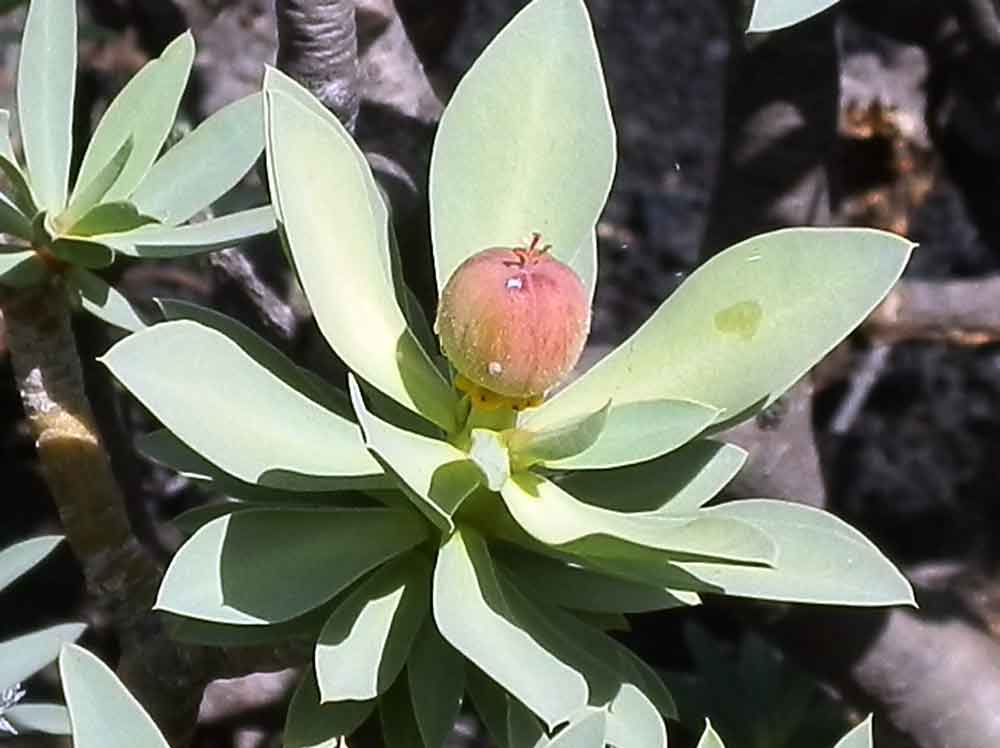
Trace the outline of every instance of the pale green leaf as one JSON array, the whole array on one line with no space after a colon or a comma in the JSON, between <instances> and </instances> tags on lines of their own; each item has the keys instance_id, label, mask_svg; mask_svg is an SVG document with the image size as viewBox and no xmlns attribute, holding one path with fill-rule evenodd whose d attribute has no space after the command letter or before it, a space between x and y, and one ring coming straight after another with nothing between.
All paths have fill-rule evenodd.
<instances>
[{"instance_id":1,"label":"pale green leaf","mask_svg":"<svg viewBox=\"0 0 1000 748\"><path fill-rule=\"evenodd\" d=\"M533 635L512 618L484 540L470 528L460 527L440 549L433 582L433 603L434 619L441 633L448 642L528 707L551 727L567 719L587 703L588 689L583 677L540 645Z\"/></svg>"},{"instance_id":2,"label":"pale green leaf","mask_svg":"<svg viewBox=\"0 0 1000 748\"><path fill-rule=\"evenodd\" d=\"M872 723L872 715L869 715L864 721L851 730L838 742L834 748L872 748L873 744Z\"/></svg>"},{"instance_id":3,"label":"pale green leaf","mask_svg":"<svg viewBox=\"0 0 1000 748\"><path fill-rule=\"evenodd\" d=\"M255 93L226 106L207 119L156 162L130 198L142 213L153 216L165 224L176 225L182 223L209 206L239 183L260 156L263 149L263 119L261 94Z\"/></svg>"},{"instance_id":4,"label":"pale green leaf","mask_svg":"<svg viewBox=\"0 0 1000 748\"><path fill-rule=\"evenodd\" d=\"M174 124L181 98L186 87L195 53L195 42L190 32L185 32L166 47L160 57L147 63L126 85L109 106L99 123L85 153L75 188L75 193L86 187L114 156L126 139L133 138L133 147L123 170L103 197L107 202L127 199L146 175L161 149Z\"/></svg>"},{"instance_id":5,"label":"pale green leaf","mask_svg":"<svg viewBox=\"0 0 1000 748\"><path fill-rule=\"evenodd\" d=\"M17 543L0 551L0 592L48 556L63 539L60 535L45 535Z\"/></svg>"},{"instance_id":6,"label":"pale green leaf","mask_svg":"<svg viewBox=\"0 0 1000 748\"><path fill-rule=\"evenodd\" d=\"M21 44L17 86L18 113L23 146L31 184L42 207L57 215L65 207L72 150L72 128L77 62L77 21L75 0L32 0L29 7Z\"/></svg>"},{"instance_id":7,"label":"pale green leaf","mask_svg":"<svg viewBox=\"0 0 1000 748\"><path fill-rule=\"evenodd\" d=\"M485 480L485 485L492 491L499 491L510 477L511 473L511 459L507 447L499 433L490 429L482 428L474 428L471 433L471 440L468 450L468 456L479 468Z\"/></svg>"},{"instance_id":8,"label":"pale green leaf","mask_svg":"<svg viewBox=\"0 0 1000 748\"><path fill-rule=\"evenodd\" d=\"M412 708L419 732L427 748L440 748L451 733L461 707L465 690L465 659L443 639L432 617L428 615L416 639L406 669Z\"/></svg>"},{"instance_id":9,"label":"pale green leaf","mask_svg":"<svg viewBox=\"0 0 1000 748\"><path fill-rule=\"evenodd\" d=\"M7 178L12 192L10 196L11 200L25 216L30 219L34 217L38 211L35 199L24 172L19 163L14 152L10 134L10 112L0 108L0 171Z\"/></svg>"},{"instance_id":10,"label":"pale green leaf","mask_svg":"<svg viewBox=\"0 0 1000 748\"><path fill-rule=\"evenodd\" d=\"M213 520L196 532L178 551L164 576L156 603L156 608L196 619L238 625L253 625L287 621L320 606L365 573L426 539L427 530L416 514L384 509L249 509Z\"/></svg>"},{"instance_id":11,"label":"pale green leaf","mask_svg":"<svg viewBox=\"0 0 1000 748\"><path fill-rule=\"evenodd\" d=\"M526 428L514 428L507 437L507 443L512 462L520 469L526 469L537 463L544 463L572 457L586 450L596 442L605 426L611 405L610 400L604 407L593 413L579 416L566 422L537 430L530 430Z\"/></svg>"},{"instance_id":12,"label":"pale green leaf","mask_svg":"<svg viewBox=\"0 0 1000 748\"><path fill-rule=\"evenodd\" d=\"M284 735L283 748L339 748L338 738L351 733L358 728L375 708L375 700L359 702L351 701L322 704L313 668L309 666L291 700Z\"/></svg>"},{"instance_id":13,"label":"pale green leaf","mask_svg":"<svg viewBox=\"0 0 1000 748\"><path fill-rule=\"evenodd\" d=\"M388 689L402 670L416 635L426 616L429 597L430 566L422 556L415 553L406 555L380 568L354 588L334 611L320 633L315 652L314 663L322 702L373 699Z\"/></svg>"},{"instance_id":14,"label":"pale green leaf","mask_svg":"<svg viewBox=\"0 0 1000 748\"><path fill-rule=\"evenodd\" d=\"M583 716L575 720L564 728L549 741L545 743L545 748L604 748L606 737L609 741L614 733L608 734L610 726L607 711L600 709L586 710ZM659 748L665 745L665 739L662 744L654 742L641 744L632 742L615 743L616 748Z\"/></svg>"},{"instance_id":15,"label":"pale green leaf","mask_svg":"<svg viewBox=\"0 0 1000 748\"><path fill-rule=\"evenodd\" d=\"M276 227L274 213L269 205L242 211L190 225L175 227L152 224L126 232L96 236L92 239L105 243L126 256L148 258L174 258L233 247L242 241L272 233Z\"/></svg>"},{"instance_id":16,"label":"pale green leaf","mask_svg":"<svg viewBox=\"0 0 1000 748\"><path fill-rule=\"evenodd\" d=\"M366 408L358 383L353 375L348 378L351 397L368 448L381 458L420 511L443 532L451 532L454 527L452 517L467 497L480 483L481 473L467 455L447 442L403 429L379 418Z\"/></svg>"},{"instance_id":17,"label":"pale green leaf","mask_svg":"<svg viewBox=\"0 0 1000 748\"><path fill-rule=\"evenodd\" d=\"M609 714L607 722L608 742L618 748L667 748L667 734L665 725L656 707L639 687L630 683L624 683L619 691L608 707Z\"/></svg>"},{"instance_id":18,"label":"pale green leaf","mask_svg":"<svg viewBox=\"0 0 1000 748\"><path fill-rule=\"evenodd\" d=\"M456 88L439 125L432 158L429 190L437 282L440 290L458 265L473 253L489 247L517 245L532 232L540 232L556 257L573 267L591 291L595 277L593 230L606 201L615 169L615 135L600 61L587 11L582 0L536 0L525 7L490 44ZM604 401L587 410L593 413Z\"/></svg>"},{"instance_id":19,"label":"pale green leaf","mask_svg":"<svg viewBox=\"0 0 1000 748\"><path fill-rule=\"evenodd\" d=\"M389 265L389 249L384 216L375 217L368 195L374 178L346 131L279 91L266 91L265 98L268 172L274 208L299 278L322 333L335 352L363 379L411 410L427 418L448 432L454 430L457 394L420 347L396 301Z\"/></svg>"},{"instance_id":20,"label":"pale green leaf","mask_svg":"<svg viewBox=\"0 0 1000 748\"><path fill-rule=\"evenodd\" d=\"M378 475L382 470L365 448L357 425L315 403L251 358L238 344L216 331L192 321L180 320L154 325L119 342L101 359L121 382L174 434L220 469L246 482L288 488L298 480L308 484L319 484L318 478L331 478L335 488L338 479Z\"/></svg>"},{"instance_id":21,"label":"pale green leaf","mask_svg":"<svg viewBox=\"0 0 1000 748\"><path fill-rule=\"evenodd\" d=\"M109 161L95 174L89 183L75 191L64 213L60 215L58 220L61 227L73 227L96 206L100 203L123 171L133 150L134 142L130 134L120 145Z\"/></svg>"},{"instance_id":22,"label":"pale green leaf","mask_svg":"<svg viewBox=\"0 0 1000 748\"><path fill-rule=\"evenodd\" d=\"M667 516L657 512L631 513L616 512L579 501L551 481L529 473L524 473L512 477L503 487L501 494L508 509L519 525L536 540L547 545L562 546L576 543L575 550L588 555L627 557L641 555L642 548L749 563L771 563L775 555L775 546L764 530L745 522L711 517L704 512L686 516ZM578 543L591 538L596 542Z\"/></svg>"},{"instance_id":23,"label":"pale green leaf","mask_svg":"<svg viewBox=\"0 0 1000 748\"><path fill-rule=\"evenodd\" d=\"M530 415L534 422L554 423L600 408L611 396L616 404L653 399L692 400L722 409L720 421L742 413L758 402L773 401L856 327L886 295L903 271L914 245L894 234L866 229L804 229L785 229L755 237L719 253L693 273L627 341Z\"/></svg>"},{"instance_id":24,"label":"pale green leaf","mask_svg":"<svg viewBox=\"0 0 1000 748\"><path fill-rule=\"evenodd\" d=\"M21 288L39 284L47 275L48 271L44 262L38 254L30 250L0 254L0 284L13 288Z\"/></svg>"},{"instance_id":25,"label":"pale green leaf","mask_svg":"<svg viewBox=\"0 0 1000 748\"><path fill-rule=\"evenodd\" d=\"M67 273L67 283L71 291L77 295L83 308L96 317L107 323L132 332L136 332L145 329L146 325L126 297L99 277L82 268L72 267Z\"/></svg>"},{"instance_id":26,"label":"pale green leaf","mask_svg":"<svg viewBox=\"0 0 1000 748\"><path fill-rule=\"evenodd\" d=\"M244 352L280 379L306 396L330 410L349 418L353 412L348 396L345 392L311 371L299 366L280 350L244 324L215 310L182 300L155 299L166 320L188 319L213 329L227 337L242 348Z\"/></svg>"},{"instance_id":27,"label":"pale green leaf","mask_svg":"<svg viewBox=\"0 0 1000 748\"><path fill-rule=\"evenodd\" d=\"M25 704L21 703L14 706L3 712L2 717L20 732L40 732L56 735L70 735L71 729L68 710L63 705L35 703Z\"/></svg>"},{"instance_id":28,"label":"pale green leaf","mask_svg":"<svg viewBox=\"0 0 1000 748\"><path fill-rule=\"evenodd\" d=\"M674 561L664 564L652 564L643 561L616 559L587 560L596 569L655 585L742 597L801 603L863 606L914 605L913 590L898 569L862 534L831 514L814 508L785 501L756 499L736 501L701 511L702 515L737 519L758 528L774 540L779 553L771 568L695 561Z\"/></svg>"},{"instance_id":29,"label":"pale green leaf","mask_svg":"<svg viewBox=\"0 0 1000 748\"><path fill-rule=\"evenodd\" d=\"M13 235L31 242L34 233L32 223L12 201L5 195L0 192L0 232Z\"/></svg>"},{"instance_id":30,"label":"pale green leaf","mask_svg":"<svg viewBox=\"0 0 1000 748\"><path fill-rule=\"evenodd\" d=\"M83 624L74 623L57 625L12 639L0 643L0 692L22 682L57 658L61 647L64 643L76 641L87 627Z\"/></svg>"},{"instance_id":31,"label":"pale green leaf","mask_svg":"<svg viewBox=\"0 0 1000 748\"><path fill-rule=\"evenodd\" d=\"M732 518L753 525L773 538L778 547L778 559L774 569L768 570L746 566L709 569L696 562L681 565L706 581L724 586L728 594L739 594L776 600L862 606L915 605L912 588L900 571L862 534L832 514L808 506L785 501L758 499L731 502L703 512L712 516ZM737 584L744 588L742 593L733 592Z\"/></svg>"},{"instance_id":32,"label":"pale green leaf","mask_svg":"<svg viewBox=\"0 0 1000 748\"><path fill-rule=\"evenodd\" d=\"M248 483L230 475L208 461L167 430L161 429L135 438L135 449L148 458L179 473L188 479L207 484L211 489L228 496L245 501L281 505L346 505L346 497L353 497L358 494L344 492L392 488L392 479L384 474L349 478L322 478L311 480L298 476L275 476L275 486Z\"/></svg>"},{"instance_id":33,"label":"pale green leaf","mask_svg":"<svg viewBox=\"0 0 1000 748\"><path fill-rule=\"evenodd\" d=\"M697 440L655 460L610 470L574 472L559 479L559 485L575 497L588 503L620 511L650 511L658 509L670 514L689 514L696 511L721 491L736 475L746 461L747 452L736 446L709 440Z\"/></svg>"},{"instance_id":34,"label":"pale green leaf","mask_svg":"<svg viewBox=\"0 0 1000 748\"><path fill-rule=\"evenodd\" d=\"M95 269L106 267L112 264L115 256L112 248L101 242L93 239L80 237L60 237L50 243L47 248L53 256L71 265Z\"/></svg>"},{"instance_id":35,"label":"pale green leaf","mask_svg":"<svg viewBox=\"0 0 1000 748\"><path fill-rule=\"evenodd\" d=\"M725 748L722 739L713 728L710 721L706 719L706 724L705 729L699 742L697 748Z\"/></svg>"},{"instance_id":36,"label":"pale green leaf","mask_svg":"<svg viewBox=\"0 0 1000 748\"><path fill-rule=\"evenodd\" d=\"M748 32L763 32L772 31L794 25L815 15L835 5L838 0L756 0L753 9L749 23Z\"/></svg>"},{"instance_id":37,"label":"pale green leaf","mask_svg":"<svg viewBox=\"0 0 1000 748\"><path fill-rule=\"evenodd\" d=\"M597 628L566 611L555 607L547 601L528 597L509 575L504 574L501 578L505 601L521 626L532 631L544 647L584 676L589 688L589 704L594 707L607 707L620 695L623 684L630 683L639 688L648 690L647 698L652 698L665 716L676 719L676 708L662 681L623 645ZM642 721L650 721L649 716Z\"/></svg>"},{"instance_id":38,"label":"pale green leaf","mask_svg":"<svg viewBox=\"0 0 1000 748\"><path fill-rule=\"evenodd\" d=\"M496 553L497 558L519 584L532 592L535 597L553 604L581 611L639 613L701 604L698 595L688 591L675 591L618 578L544 556L511 550Z\"/></svg>"},{"instance_id":39,"label":"pale green leaf","mask_svg":"<svg viewBox=\"0 0 1000 748\"><path fill-rule=\"evenodd\" d=\"M215 647L250 647L268 645L287 645L294 639L305 648L313 644L330 614L333 601L288 621L263 625L235 625L209 622L177 615L163 611L158 611L171 639L195 645Z\"/></svg>"},{"instance_id":40,"label":"pale green leaf","mask_svg":"<svg viewBox=\"0 0 1000 748\"><path fill-rule=\"evenodd\" d=\"M139 702L132 696L114 673L97 657L79 646L66 643L59 656L60 673L71 722L74 748L169 748L168 743Z\"/></svg>"},{"instance_id":41,"label":"pale green leaf","mask_svg":"<svg viewBox=\"0 0 1000 748\"><path fill-rule=\"evenodd\" d=\"M698 403L678 400L646 400L615 405L613 401L602 431L593 445L580 453L564 459L548 461L546 466L561 470L585 470L613 468L651 460L683 446L705 430L718 417L718 409ZM524 424L528 429L537 426L537 422L529 417ZM537 421L545 422L545 413Z\"/></svg>"},{"instance_id":42,"label":"pale green leaf","mask_svg":"<svg viewBox=\"0 0 1000 748\"><path fill-rule=\"evenodd\" d=\"M131 232L144 226L155 224L155 219L141 214L132 203L124 201L105 202L92 208L77 221L67 229L64 235L69 238L88 237L112 235Z\"/></svg>"},{"instance_id":43,"label":"pale green leaf","mask_svg":"<svg viewBox=\"0 0 1000 748\"><path fill-rule=\"evenodd\" d=\"M468 695L477 714L489 733L500 748L509 748L508 731L508 702L512 700L501 687L468 660L466 666L466 679Z\"/></svg>"}]
</instances>

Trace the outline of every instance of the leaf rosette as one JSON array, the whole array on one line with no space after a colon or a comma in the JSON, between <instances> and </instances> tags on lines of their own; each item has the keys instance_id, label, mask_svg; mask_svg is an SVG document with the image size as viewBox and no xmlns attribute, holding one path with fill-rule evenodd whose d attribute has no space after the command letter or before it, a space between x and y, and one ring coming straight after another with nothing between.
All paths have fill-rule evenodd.
<instances>
[{"instance_id":1,"label":"leaf rosette","mask_svg":"<svg viewBox=\"0 0 1000 748\"><path fill-rule=\"evenodd\" d=\"M134 258L177 258L231 246L240 241L275 230L273 211L266 205L192 223L241 181L263 152L262 95L258 92L225 106L165 151L195 57L195 43L190 31L175 39L128 82L104 112L86 149L75 181L70 185L77 50L76 4L71 0L31 0L22 39L17 84L17 105L24 162L16 155L10 129L10 113L0 109L0 170L4 178L0 196L0 232L6 235L0 250L0 286L19 288L36 286L60 277L75 305L109 323L132 332L147 326L125 297L96 272L111 265L119 255Z\"/></svg>"},{"instance_id":2,"label":"leaf rosette","mask_svg":"<svg viewBox=\"0 0 1000 748\"><path fill-rule=\"evenodd\" d=\"M523 412L471 408L429 333L429 325L403 282L387 207L364 155L341 124L301 86L270 68L262 92L270 192L280 235L324 338L350 371L344 389L315 377L232 319L187 304L165 303L167 319L116 344L103 361L165 427L142 441L146 454L236 499L228 504L198 509L178 521L190 536L167 570L156 605L171 615L177 636L202 643L255 644L294 637L316 640L314 662L292 700L284 744L310 747L351 732L378 707L390 745L441 747L466 693L500 745L664 746L674 702L656 674L606 633L628 613L696 605L706 593L834 605L912 605L912 590L897 569L861 534L828 513L788 502L760 499L705 506L737 473L748 455L712 435L773 402L863 319L898 280L914 245L889 233L856 229L790 229L759 236L725 250L697 270L630 339L555 395ZM466 258L488 247L511 246L537 231L592 294L596 278L595 227L613 181L616 139L594 34L582 0L534 0L497 36L459 84L439 125L430 172L430 202L437 289Z\"/></svg>"}]
</instances>

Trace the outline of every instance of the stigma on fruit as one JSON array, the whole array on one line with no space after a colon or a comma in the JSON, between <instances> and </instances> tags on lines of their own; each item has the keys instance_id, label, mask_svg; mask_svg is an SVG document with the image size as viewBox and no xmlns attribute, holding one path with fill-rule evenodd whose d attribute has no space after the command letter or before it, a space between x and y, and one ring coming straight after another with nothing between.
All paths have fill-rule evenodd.
<instances>
[{"instance_id":1,"label":"stigma on fruit","mask_svg":"<svg viewBox=\"0 0 1000 748\"><path fill-rule=\"evenodd\" d=\"M576 272L550 254L550 245L543 245L540 234L534 233L522 247L485 249L469 257L455 270L442 291L435 327L443 351L456 371L455 387L468 395L472 406L480 410L493 410L506 406L519 410L541 404L546 392L567 375L579 359L589 331L590 313L588 294Z\"/></svg>"}]
</instances>

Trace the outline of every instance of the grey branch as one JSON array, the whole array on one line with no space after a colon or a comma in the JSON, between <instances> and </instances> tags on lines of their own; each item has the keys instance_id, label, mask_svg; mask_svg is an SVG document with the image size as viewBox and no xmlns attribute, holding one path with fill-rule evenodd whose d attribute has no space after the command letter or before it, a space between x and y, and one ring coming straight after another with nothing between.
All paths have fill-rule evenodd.
<instances>
[{"instance_id":1,"label":"grey branch","mask_svg":"<svg viewBox=\"0 0 1000 748\"><path fill-rule=\"evenodd\" d=\"M276 0L278 43L277 63L280 68L307 88L350 129L354 130L360 105L357 31L355 17L355 2L351 0Z\"/></svg>"}]
</instances>

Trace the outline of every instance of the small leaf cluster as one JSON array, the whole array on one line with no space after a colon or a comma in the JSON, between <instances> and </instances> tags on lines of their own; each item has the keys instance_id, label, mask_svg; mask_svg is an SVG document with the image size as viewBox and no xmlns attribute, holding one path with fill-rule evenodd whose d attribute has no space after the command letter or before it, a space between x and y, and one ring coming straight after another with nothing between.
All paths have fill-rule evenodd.
<instances>
[{"instance_id":1,"label":"small leaf cluster","mask_svg":"<svg viewBox=\"0 0 1000 748\"><path fill-rule=\"evenodd\" d=\"M0 643L0 738L5 733L42 732L60 735L70 734L70 724L65 708L57 704L33 703L20 703L25 694L20 684L54 661L65 643L76 641L85 629L85 624L71 623L57 625ZM19 543L0 551L0 592L44 559L63 539L59 536L42 536Z\"/></svg>"},{"instance_id":2,"label":"small leaf cluster","mask_svg":"<svg viewBox=\"0 0 1000 748\"><path fill-rule=\"evenodd\" d=\"M178 521L190 537L171 562L156 600L179 638L206 644L251 645L298 637L315 642L313 662L291 702L285 738L288 748L320 745L352 731L378 709L388 746L440 748L466 695L500 746L656 748L667 744L664 719L677 716L673 701L657 674L606 632L626 626L625 614L695 605L709 593L818 604L912 605L912 590L897 569L861 534L828 513L785 501L758 499L706 506L739 470L748 455L717 434L769 405L858 325L898 280L913 246L884 231L792 229L754 237L720 253L699 269L621 346L538 408L480 411L453 384L453 374L403 277L386 204L362 152L339 122L302 87L272 68L263 81L263 128L272 203L281 238L326 342L350 370L345 388L313 375L234 320L190 304L163 302L165 320L117 343L102 361L165 426L140 442L145 454L232 497L233 502L196 509ZM461 262L482 248L513 245L539 231L557 258L574 269L592 296L597 274L595 228L615 174L615 133L593 30L582 0L533 0L492 42L458 86L441 120L431 163L430 202L435 270L439 291Z\"/></svg>"},{"instance_id":3,"label":"small leaf cluster","mask_svg":"<svg viewBox=\"0 0 1000 748\"><path fill-rule=\"evenodd\" d=\"M17 107L24 161L18 160L11 137L9 112L0 111L0 168L6 183L0 195L0 231L7 237L0 249L0 285L17 288L42 284L55 274L64 277L69 293L88 311L113 324L133 331L145 325L123 297L92 271L109 266L118 254L130 257L177 257L215 249L274 230L273 214L267 206L184 226L238 183L258 158L264 147L260 125L261 98L258 93L227 105L164 153L196 53L193 37L187 32L169 44L160 57L149 62L127 84L103 114L84 153L80 169L70 190L70 170L77 57L76 3L71 0L31 0L22 40L17 81Z\"/></svg>"}]
</instances>

